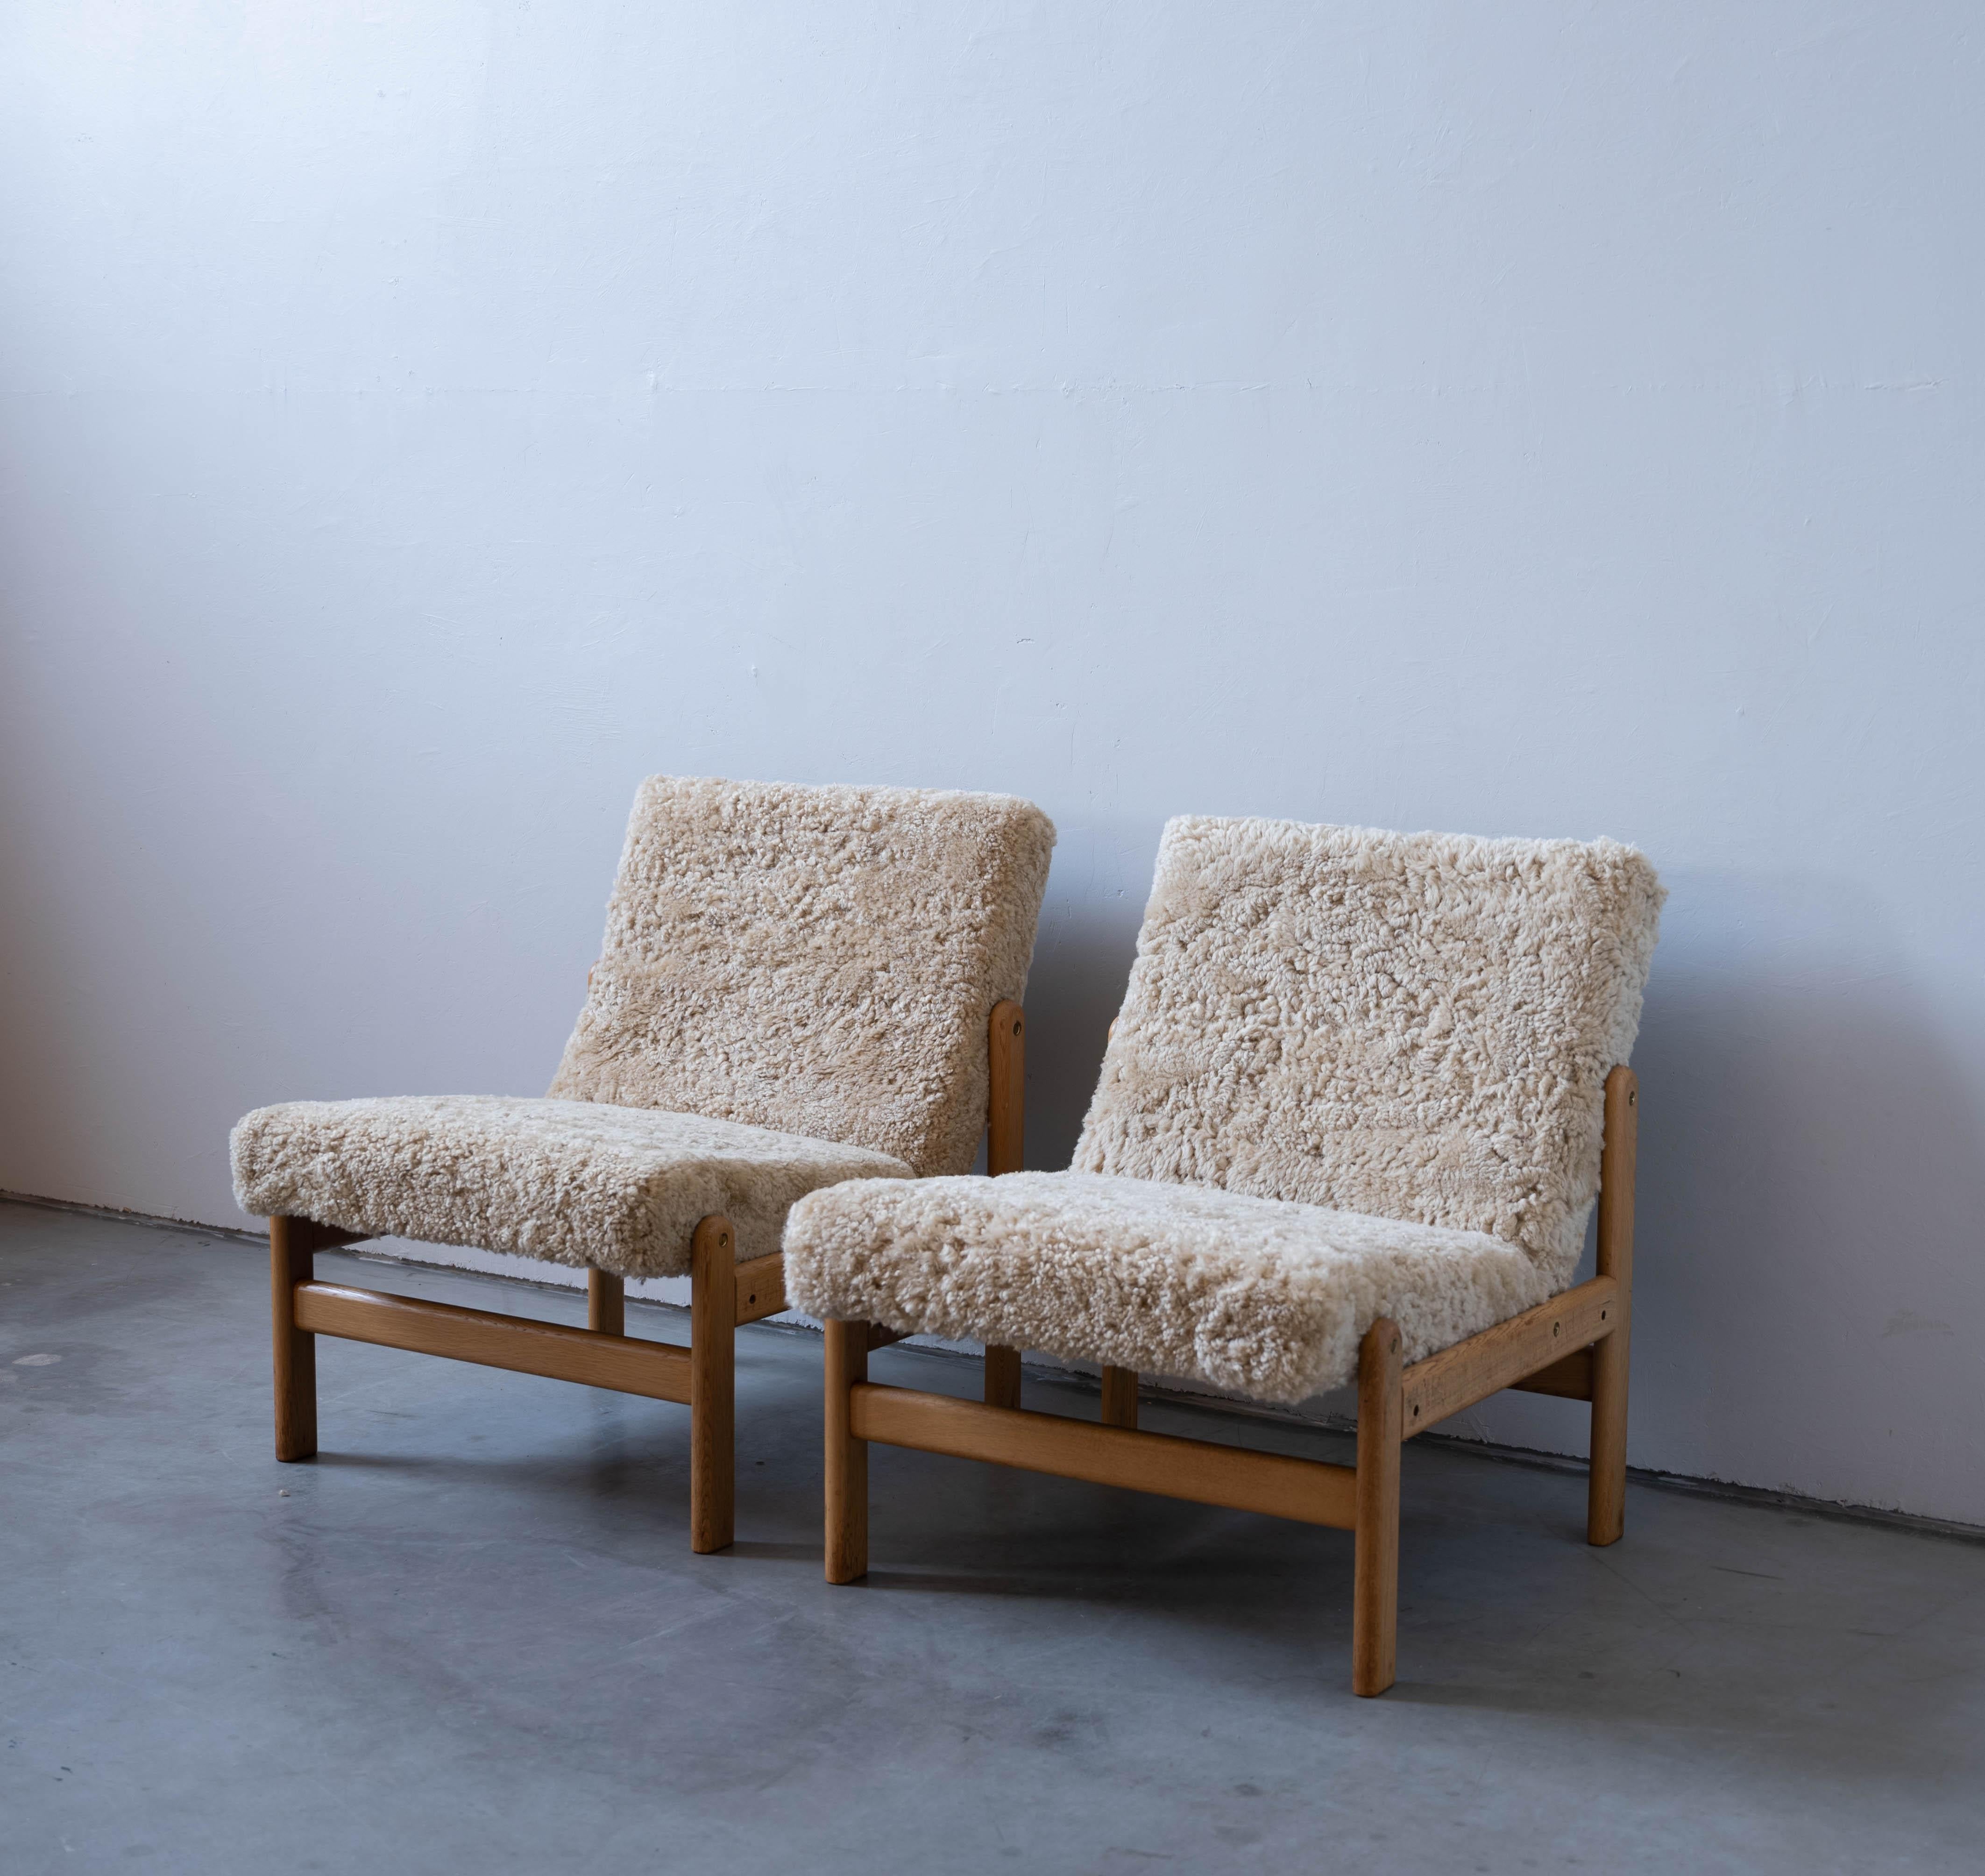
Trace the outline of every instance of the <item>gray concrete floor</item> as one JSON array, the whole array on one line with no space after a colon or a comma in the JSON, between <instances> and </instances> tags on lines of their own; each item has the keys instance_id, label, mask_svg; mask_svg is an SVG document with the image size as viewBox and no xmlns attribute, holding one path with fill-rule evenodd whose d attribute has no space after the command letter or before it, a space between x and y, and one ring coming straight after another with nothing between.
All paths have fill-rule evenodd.
<instances>
[{"instance_id":1,"label":"gray concrete floor","mask_svg":"<svg viewBox=\"0 0 1985 1876\"><path fill-rule=\"evenodd\" d=\"M879 1447L874 1452L874 1573L863 1586L827 1586L818 1554L818 1343L765 1326L741 1333L739 1544L714 1558L687 1550L685 1410L365 1346L321 1343L321 1456L279 1467L270 1452L264 1257L243 1242L19 1205L0 1209L0 1867L8 1871L1980 1871L1985 1856L1985 1548L1952 1540L1636 1488L1622 1545L1587 1548L1579 1480L1419 1446L1406 1455L1400 1684L1377 1702L1347 1693L1352 1549L1345 1535ZM532 1287L335 1257L320 1266L385 1288L570 1320L582 1306ZM1335 1436L1160 1406L1146 1424L1335 1455ZM969 1392L976 1370L953 1358L892 1349L875 1358L877 1377ZM1090 1414L1094 1397L1031 1383L1029 1405ZM680 1313L630 1310L635 1332L683 1340Z\"/></svg>"}]
</instances>

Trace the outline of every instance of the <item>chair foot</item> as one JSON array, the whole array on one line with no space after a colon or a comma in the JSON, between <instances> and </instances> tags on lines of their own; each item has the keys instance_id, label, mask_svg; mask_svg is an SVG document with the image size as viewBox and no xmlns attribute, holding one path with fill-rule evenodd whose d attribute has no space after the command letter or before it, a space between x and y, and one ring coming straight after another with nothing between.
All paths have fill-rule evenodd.
<instances>
[{"instance_id":1,"label":"chair foot","mask_svg":"<svg viewBox=\"0 0 1985 1876\"><path fill-rule=\"evenodd\" d=\"M692 1551L704 1554L722 1551L734 1539L734 1416L736 1311L735 1235L729 1219L714 1214L700 1221L693 1238L690 1370L691 1457L690 1522Z\"/></svg>"},{"instance_id":2,"label":"chair foot","mask_svg":"<svg viewBox=\"0 0 1985 1876\"><path fill-rule=\"evenodd\" d=\"M1377 1696L1392 1686L1396 1678L1400 1457L1402 1427L1402 1342L1398 1326L1390 1320L1380 1318L1363 1338L1359 1363L1352 1689L1358 1696Z\"/></svg>"},{"instance_id":3,"label":"chair foot","mask_svg":"<svg viewBox=\"0 0 1985 1876\"><path fill-rule=\"evenodd\" d=\"M850 1430L851 1388L867 1377L868 1326L865 1322L829 1320L825 1324L825 1554L826 1580L836 1585L854 1582L866 1574L868 1565L868 1442L853 1437Z\"/></svg>"}]
</instances>

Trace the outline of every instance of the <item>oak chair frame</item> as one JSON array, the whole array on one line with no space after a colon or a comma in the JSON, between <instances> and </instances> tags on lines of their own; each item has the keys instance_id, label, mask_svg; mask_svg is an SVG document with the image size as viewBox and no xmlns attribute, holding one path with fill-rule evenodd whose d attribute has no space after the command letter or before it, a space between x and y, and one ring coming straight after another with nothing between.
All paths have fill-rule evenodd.
<instances>
[{"instance_id":1,"label":"oak chair frame","mask_svg":"<svg viewBox=\"0 0 1985 1876\"><path fill-rule=\"evenodd\" d=\"M1389 1319L1375 1321L1360 1343L1356 1464L1350 1467L1137 1430L1137 1374L1106 1366L1100 1425L1020 1409L1018 1351L987 1350L984 1404L867 1380L867 1354L879 1340L865 1322L826 1323L825 1538L827 1580L851 1583L868 1571L868 1444L879 1442L1350 1530L1354 1535L1352 1691L1361 1696L1382 1694L1396 1679L1401 1448L1406 1441L1504 1388L1585 1400L1591 1404L1587 1541L1607 1546L1623 1535L1637 1105L1637 1078L1621 1064L1606 1079L1595 1276L1537 1306L1409 1366L1402 1366L1400 1330Z\"/></svg>"},{"instance_id":2,"label":"oak chair frame","mask_svg":"<svg viewBox=\"0 0 1985 1876\"><path fill-rule=\"evenodd\" d=\"M284 1463L307 1460L318 1451L314 1343L320 1335L364 1342L686 1404L690 1407L691 1549L703 1554L725 1549L734 1541L735 1329L787 1309L782 1252L736 1262L731 1221L711 1214L694 1226L691 1248L690 1341L687 1347L626 1334L624 1279L596 1268L588 1269L588 1324L584 1329L317 1280L314 1253L364 1241L364 1236L296 1215L270 1219L276 1457ZM1002 999L989 1016L988 1170L999 1173L1019 1168L1023 1127L1025 1021L1021 1005ZM987 1350L988 1399L994 1373L1011 1373L1010 1394L1018 1398L1019 1352ZM878 1330L877 1346L902 1338Z\"/></svg>"}]
</instances>

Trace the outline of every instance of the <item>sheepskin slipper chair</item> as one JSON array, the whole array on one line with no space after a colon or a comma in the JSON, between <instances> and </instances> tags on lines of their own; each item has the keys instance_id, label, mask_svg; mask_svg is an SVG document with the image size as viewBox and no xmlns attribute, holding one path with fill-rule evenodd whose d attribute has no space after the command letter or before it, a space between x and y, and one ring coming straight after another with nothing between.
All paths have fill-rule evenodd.
<instances>
[{"instance_id":1,"label":"sheepskin slipper chair","mask_svg":"<svg viewBox=\"0 0 1985 1876\"><path fill-rule=\"evenodd\" d=\"M1195 816L1167 825L1127 992L1070 1172L982 1178L857 1179L808 1195L790 1211L784 1234L788 1294L828 1322L827 1575L845 1583L867 1570L866 1442L878 1441L1348 1528L1355 1532L1353 1688L1376 1695L1393 1682L1401 1441L1506 1387L1585 1399L1592 1407L1588 1539L1604 1545L1622 1535L1636 1089L1628 1061L1664 894L1646 859L1615 842L1509 841ZM1157 1435L1136 1428L1138 1372L1197 1379L1267 1402L1295 1402L1355 1378L1360 1406L1355 1468ZM988 1386L984 1404L868 1382L865 1357L881 1332L973 1338L1103 1365L1102 1425L1021 1411L1017 1386ZM1597 1276L1572 1286L1596 1202Z\"/></svg>"},{"instance_id":2,"label":"sheepskin slipper chair","mask_svg":"<svg viewBox=\"0 0 1985 1876\"><path fill-rule=\"evenodd\" d=\"M1003 1172L1020 1165L1024 988L1055 830L1030 803L1002 795L850 786L813 788L656 776L639 789L587 999L547 1098L427 1097L286 1103L247 1115L230 1140L236 1195L246 1212L270 1219L277 1457L301 1461L317 1451L314 1337L339 1336L688 1404L691 1411L691 1543L699 1552L722 1549L734 1538L734 1328L788 1307L778 1241L787 1209L802 1195L849 1178L896 1181L967 1172L989 1128L988 1164ZM588 1268L588 1328L580 1330L315 1281L314 1251L390 1234ZM687 1274L692 1280L691 1343L687 1350L625 1334L624 1279ZM1018 1350L989 1350L992 1371L1018 1379Z\"/></svg>"}]
</instances>

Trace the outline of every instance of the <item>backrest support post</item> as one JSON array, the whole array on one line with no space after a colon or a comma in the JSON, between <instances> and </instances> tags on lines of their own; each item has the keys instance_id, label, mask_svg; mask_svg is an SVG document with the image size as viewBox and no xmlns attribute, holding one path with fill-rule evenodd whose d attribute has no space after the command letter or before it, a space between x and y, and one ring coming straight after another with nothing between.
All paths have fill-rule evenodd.
<instances>
[{"instance_id":1,"label":"backrest support post","mask_svg":"<svg viewBox=\"0 0 1985 1876\"><path fill-rule=\"evenodd\" d=\"M1021 1005L1004 998L995 1004L989 1020L989 1101L986 1171L993 1176L1022 1169L1023 1161L1025 1044L1024 1017Z\"/></svg>"},{"instance_id":2,"label":"backrest support post","mask_svg":"<svg viewBox=\"0 0 1985 1876\"><path fill-rule=\"evenodd\" d=\"M1606 1081L1597 1232L1597 1273L1617 1279L1624 1294L1630 1289L1632 1273L1637 1115L1637 1081L1632 1069L1623 1064L1611 1068Z\"/></svg>"}]
</instances>

